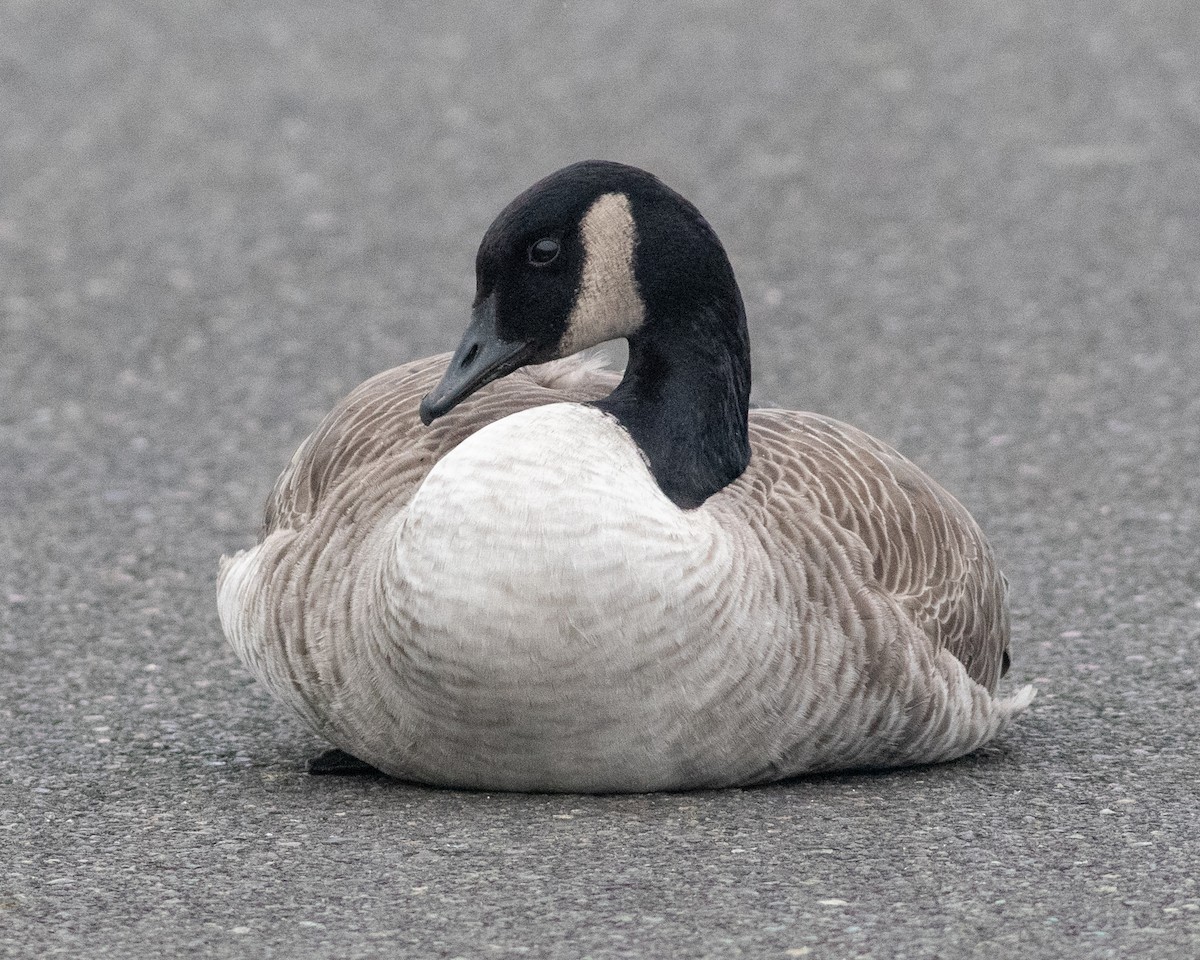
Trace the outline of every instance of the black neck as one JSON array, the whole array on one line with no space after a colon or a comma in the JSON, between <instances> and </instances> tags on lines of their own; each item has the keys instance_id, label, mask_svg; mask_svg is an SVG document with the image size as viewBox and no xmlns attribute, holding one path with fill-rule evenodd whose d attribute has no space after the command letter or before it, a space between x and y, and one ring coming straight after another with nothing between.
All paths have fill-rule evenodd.
<instances>
[{"instance_id":1,"label":"black neck","mask_svg":"<svg viewBox=\"0 0 1200 960\"><path fill-rule=\"evenodd\" d=\"M663 492L681 509L694 508L742 474L749 462L748 409L751 377L749 347L744 308L735 287L730 301L691 310L686 315L667 318L648 317L642 331L629 338L629 359L623 380L610 396L596 403L599 408L619 419L646 456L653 474Z\"/></svg>"}]
</instances>

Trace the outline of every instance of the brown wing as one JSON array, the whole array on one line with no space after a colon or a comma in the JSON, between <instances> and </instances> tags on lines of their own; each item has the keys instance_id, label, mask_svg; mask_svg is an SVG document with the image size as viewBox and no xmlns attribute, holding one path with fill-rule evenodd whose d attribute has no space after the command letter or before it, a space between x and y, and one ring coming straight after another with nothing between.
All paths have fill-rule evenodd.
<instances>
[{"instance_id":1,"label":"brown wing","mask_svg":"<svg viewBox=\"0 0 1200 960\"><path fill-rule=\"evenodd\" d=\"M337 405L299 448L269 494L259 541L278 529L301 530L319 509L345 523L374 512L376 494L387 498L389 507L402 507L434 464L458 443L487 424L521 410L549 403L592 400L609 393L620 377L575 358L523 369L486 387L429 427L422 425L417 412L421 398L435 385L449 362L450 354L426 358L381 373L362 383ZM326 501L333 497L341 501L336 505Z\"/></svg>"},{"instance_id":2,"label":"brown wing","mask_svg":"<svg viewBox=\"0 0 1200 960\"><path fill-rule=\"evenodd\" d=\"M883 443L850 426L818 415L779 410L751 411L752 463L743 480L756 488L768 511L786 510L796 497L807 499L825 517L858 537L870 556L876 586L895 598L938 648L944 647L962 662L970 676L991 691L1007 666L1009 638L1006 582L979 527L963 506L915 465Z\"/></svg>"}]
</instances>

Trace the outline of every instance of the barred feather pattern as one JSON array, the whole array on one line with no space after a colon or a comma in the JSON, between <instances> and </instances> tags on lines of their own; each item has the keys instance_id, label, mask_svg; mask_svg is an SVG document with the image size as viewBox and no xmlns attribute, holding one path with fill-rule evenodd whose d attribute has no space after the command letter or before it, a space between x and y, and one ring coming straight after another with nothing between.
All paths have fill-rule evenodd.
<instances>
[{"instance_id":1,"label":"barred feather pattern","mask_svg":"<svg viewBox=\"0 0 1200 960\"><path fill-rule=\"evenodd\" d=\"M584 402L608 394L618 379L573 357L518 372L486 388L427 429L418 422L417 405L448 363L443 355L381 373L352 392L301 446L271 492L259 545L223 561L218 587L222 624L237 654L271 691L336 746L396 776L430 783L494 789L629 791L757 783L812 772L944 761L969 752L998 734L1034 695L1030 687L1006 698L994 696L1008 642L1005 582L977 525L959 503L900 454L856 429L813 414L774 410L751 411L752 459L744 475L693 511L680 511L659 490L636 446L617 422Z\"/></svg>"}]
</instances>

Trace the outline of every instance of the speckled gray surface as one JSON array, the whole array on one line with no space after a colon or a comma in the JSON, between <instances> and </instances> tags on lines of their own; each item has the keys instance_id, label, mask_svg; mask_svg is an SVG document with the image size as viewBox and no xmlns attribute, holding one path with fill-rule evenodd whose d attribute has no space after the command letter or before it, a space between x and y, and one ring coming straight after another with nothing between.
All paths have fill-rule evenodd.
<instances>
[{"instance_id":1,"label":"speckled gray surface","mask_svg":"<svg viewBox=\"0 0 1200 960\"><path fill-rule=\"evenodd\" d=\"M441 4L2 0L0 17L0 957L434 957L1200 957L1197 659L1200 648L1200 19L1193 3L654 3ZM1034 710L997 748L945 768L801 782L745 792L615 798L488 796L426 790L383 781L306 778L301 764L321 746L252 683L221 639L212 599L216 556L249 543L270 481L325 408L370 372L454 345L467 314L475 243L494 213L531 180L568 161L595 155L650 167L700 205L730 248L752 317L758 400L823 411L871 429L924 464L978 514L1014 583L1015 680L1041 687Z\"/></svg>"}]
</instances>

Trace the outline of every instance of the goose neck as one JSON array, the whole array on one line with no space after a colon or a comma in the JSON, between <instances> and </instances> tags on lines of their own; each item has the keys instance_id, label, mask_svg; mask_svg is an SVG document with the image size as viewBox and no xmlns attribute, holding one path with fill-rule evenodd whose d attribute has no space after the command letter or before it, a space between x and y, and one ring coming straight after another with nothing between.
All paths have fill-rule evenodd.
<instances>
[{"instance_id":1,"label":"goose neck","mask_svg":"<svg viewBox=\"0 0 1200 960\"><path fill-rule=\"evenodd\" d=\"M660 488L679 508L692 509L741 475L749 462L748 415L750 380L750 356L744 309L739 295L724 310L708 307L682 315L650 317L644 328L629 339L629 359L624 377L614 392L597 406L618 419L641 449Z\"/></svg>"}]
</instances>

